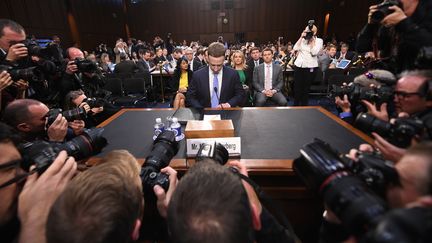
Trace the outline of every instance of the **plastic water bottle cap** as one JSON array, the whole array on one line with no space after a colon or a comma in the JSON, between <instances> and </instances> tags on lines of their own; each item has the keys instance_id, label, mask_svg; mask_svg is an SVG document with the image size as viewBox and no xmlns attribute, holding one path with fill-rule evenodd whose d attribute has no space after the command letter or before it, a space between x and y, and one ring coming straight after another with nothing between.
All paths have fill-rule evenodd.
<instances>
[{"instance_id":1,"label":"plastic water bottle cap","mask_svg":"<svg viewBox=\"0 0 432 243\"><path fill-rule=\"evenodd\" d=\"M162 122L161 118L156 118L156 123L161 123Z\"/></svg>"},{"instance_id":2,"label":"plastic water bottle cap","mask_svg":"<svg viewBox=\"0 0 432 243\"><path fill-rule=\"evenodd\" d=\"M178 122L178 118L174 117L172 119L173 123L177 123Z\"/></svg>"}]
</instances>

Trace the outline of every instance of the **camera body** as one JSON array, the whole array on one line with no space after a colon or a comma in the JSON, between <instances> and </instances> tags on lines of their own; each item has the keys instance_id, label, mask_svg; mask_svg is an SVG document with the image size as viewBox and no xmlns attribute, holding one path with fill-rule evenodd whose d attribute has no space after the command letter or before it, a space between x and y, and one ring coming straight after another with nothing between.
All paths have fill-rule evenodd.
<instances>
[{"instance_id":1,"label":"camera body","mask_svg":"<svg viewBox=\"0 0 432 243\"><path fill-rule=\"evenodd\" d=\"M142 168L140 175L142 183L145 196L153 195L153 187L157 185L161 186L165 191L168 190L169 184L169 176L163 173L159 173L161 169L168 166L172 158L178 153L179 145L175 138L174 132L166 130L157 137L153 144L152 152L147 156Z\"/></svg>"},{"instance_id":2,"label":"camera body","mask_svg":"<svg viewBox=\"0 0 432 243\"><path fill-rule=\"evenodd\" d=\"M36 66L32 67L22 68L18 69L8 65L0 65L0 72L5 71L6 71L10 74L11 78L13 81L17 81L21 79L31 82L32 81L37 81L41 75L41 70L37 67Z\"/></svg>"},{"instance_id":3,"label":"camera body","mask_svg":"<svg viewBox=\"0 0 432 243\"><path fill-rule=\"evenodd\" d=\"M93 128L91 129L86 129L83 134L63 143L47 142L48 141L39 140L22 144L19 149L23 155L23 162L22 166L24 170L28 171L31 165L35 164L37 173L41 174L52 164L60 151L65 150L69 156L73 156L77 161L80 160L85 159L100 152L107 144L107 140L102 135L104 128Z\"/></svg>"},{"instance_id":4,"label":"camera body","mask_svg":"<svg viewBox=\"0 0 432 243\"><path fill-rule=\"evenodd\" d=\"M423 122L419 119L411 118L397 118L393 124L381 120L369 114L365 113L360 113L357 117L355 123L356 127L363 131L368 132L375 132L382 136L385 136L389 142L399 147L405 148L410 146L412 138L417 135L421 135L424 131L424 126Z\"/></svg>"},{"instance_id":5,"label":"camera body","mask_svg":"<svg viewBox=\"0 0 432 243\"><path fill-rule=\"evenodd\" d=\"M228 160L229 156L229 154L226 148L221 144L214 141L215 142L209 143L203 143L201 144L196 156L196 160L197 162L202 161L207 158L213 159L213 160L222 165L225 165Z\"/></svg>"},{"instance_id":6,"label":"camera body","mask_svg":"<svg viewBox=\"0 0 432 243\"><path fill-rule=\"evenodd\" d=\"M313 142L305 145L300 149L301 156L294 160L293 167L295 172L309 187L320 194L323 198L326 204L338 217L349 231L355 235L361 235L370 227L376 225L380 218L387 210L387 205L383 199L374 192L373 188L368 187L367 185L386 185L391 183L398 184L399 178L397 173L392 164L372 155L361 158L358 162L348 161L343 155L326 143L316 138Z\"/></svg>"},{"instance_id":7,"label":"camera body","mask_svg":"<svg viewBox=\"0 0 432 243\"><path fill-rule=\"evenodd\" d=\"M83 102L85 102L91 107L89 108L102 107L106 104L105 100L98 98L92 98L88 97L84 99Z\"/></svg>"},{"instance_id":8,"label":"camera body","mask_svg":"<svg viewBox=\"0 0 432 243\"><path fill-rule=\"evenodd\" d=\"M332 98L339 97L343 100L344 95L347 95L349 100L352 102L358 102L362 100L366 100L373 103L377 104L379 106L384 103L390 102L393 98L393 88L388 86L372 87L374 88L367 87L363 87L362 85L354 83L350 83L349 85L338 86L336 85L332 85L332 89L329 95Z\"/></svg>"},{"instance_id":9,"label":"camera body","mask_svg":"<svg viewBox=\"0 0 432 243\"><path fill-rule=\"evenodd\" d=\"M62 111L64 110L58 108L56 109L51 109L47 114L48 121L47 122L47 126L50 126L56 119L59 114L60 114L69 122L76 120L83 120L87 118L87 114L84 108L80 107L79 108L71 109L72 110Z\"/></svg>"},{"instance_id":10,"label":"camera body","mask_svg":"<svg viewBox=\"0 0 432 243\"><path fill-rule=\"evenodd\" d=\"M305 36L304 38L305 40L309 40L313 38L314 34L313 31L313 27L315 23L315 20L309 20L308 22L307 29L310 31L307 31Z\"/></svg>"},{"instance_id":11,"label":"camera body","mask_svg":"<svg viewBox=\"0 0 432 243\"><path fill-rule=\"evenodd\" d=\"M374 23L380 23L385 17L393 12L393 10L390 10L389 7L393 6L397 6L401 7L402 3L398 0L384 0L383 2L378 5L377 6L377 10L372 14L371 18L371 22Z\"/></svg>"},{"instance_id":12,"label":"camera body","mask_svg":"<svg viewBox=\"0 0 432 243\"><path fill-rule=\"evenodd\" d=\"M97 71L98 69L98 68L97 64L90 60L85 59L81 59L77 58L74 60L74 64L77 65L78 70L81 72L89 73L93 73Z\"/></svg>"}]
</instances>

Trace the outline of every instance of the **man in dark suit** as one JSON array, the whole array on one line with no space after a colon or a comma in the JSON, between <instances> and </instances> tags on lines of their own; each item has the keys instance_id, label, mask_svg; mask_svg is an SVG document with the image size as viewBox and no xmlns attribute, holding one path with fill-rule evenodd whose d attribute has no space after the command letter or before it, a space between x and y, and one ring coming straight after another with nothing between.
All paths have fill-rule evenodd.
<instances>
[{"instance_id":1,"label":"man in dark suit","mask_svg":"<svg viewBox=\"0 0 432 243\"><path fill-rule=\"evenodd\" d=\"M267 100L269 99L276 103L279 106L287 106L287 100L281 92L283 85L283 71L280 65L275 65L273 62L273 51L269 48L263 49L263 55L264 63L259 65L258 67L255 67L253 75L253 86L256 91L255 98L255 102L256 106L264 106Z\"/></svg>"},{"instance_id":2,"label":"man in dark suit","mask_svg":"<svg viewBox=\"0 0 432 243\"><path fill-rule=\"evenodd\" d=\"M26 35L23 27L17 23L11 20L7 19L0 19L0 64L7 65L12 65L16 64L19 60L23 59L28 56L28 50L22 42L26 39Z\"/></svg>"},{"instance_id":3,"label":"man in dark suit","mask_svg":"<svg viewBox=\"0 0 432 243\"><path fill-rule=\"evenodd\" d=\"M261 57L261 53L259 48L257 47L253 47L250 51L250 59L246 62L247 66L246 72L247 72L248 77L253 77L254 68L258 66L263 63L263 59Z\"/></svg>"},{"instance_id":4,"label":"man in dark suit","mask_svg":"<svg viewBox=\"0 0 432 243\"><path fill-rule=\"evenodd\" d=\"M198 49L193 60L192 69L194 72L200 69L204 66L203 62L204 58L204 50L202 49Z\"/></svg>"},{"instance_id":5,"label":"man in dark suit","mask_svg":"<svg viewBox=\"0 0 432 243\"><path fill-rule=\"evenodd\" d=\"M127 59L127 55L125 53L121 53L120 56L120 63L119 63L115 66L114 73L120 73L131 74L137 72L139 69L137 65L134 61L130 60L125 60Z\"/></svg>"},{"instance_id":6,"label":"man in dark suit","mask_svg":"<svg viewBox=\"0 0 432 243\"><path fill-rule=\"evenodd\" d=\"M186 102L191 106L197 108L209 107L218 108L228 108L242 105L245 94L240 82L239 74L234 70L223 65L224 61L225 48L222 43L214 42L208 47L208 55L209 67L200 69L194 73L192 81L189 86L186 96Z\"/></svg>"},{"instance_id":7,"label":"man in dark suit","mask_svg":"<svg viewBox=\"0 0 432 243\"><path fill-rule=\"evenodd\" d=\"M341 45L341 51L337 52L336 55L336 59L339 61L343 59L349 60L351 61L355 61L355 56L356 58L355 52L349 51L349 47L347 43L346 45L345 43Z\"/></svg>"},{"instance_id":8,"label":"man in dark suit","mask_svg":"<svg viewBox=\"0 0 432 243\"><path fill-rule=\"evenodd\" d=\"M139 67L140 72L151 72L154 70L154 66L155 66L151 61L150 59L151 55L150 51L146 49L140 49L139 52L139 60L137 63L138 69Z\"/></svg>"}]
</instances>

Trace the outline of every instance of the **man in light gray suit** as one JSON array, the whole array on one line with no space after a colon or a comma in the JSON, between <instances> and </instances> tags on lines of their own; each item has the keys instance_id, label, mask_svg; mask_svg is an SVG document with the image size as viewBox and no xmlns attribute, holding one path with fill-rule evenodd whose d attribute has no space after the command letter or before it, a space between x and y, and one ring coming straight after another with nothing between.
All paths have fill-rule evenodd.
<instances>
[{"instance_id":1,"label":"man in light gray suit","mask_svg":"<svg viewBox=\"0 0 432 243\"><path fill-rule=\"evenodd\" d=\"M255 97L255 104L257 107L264 106L267 100L270 99L278 106L287 106L287 100L281 92L283 85L283 71L280 65L273 64L273 51L269 48L263 49L263 58L265 62L254 68L253 77L253 86L256 92Z\"/></svg>"}]
</instances>

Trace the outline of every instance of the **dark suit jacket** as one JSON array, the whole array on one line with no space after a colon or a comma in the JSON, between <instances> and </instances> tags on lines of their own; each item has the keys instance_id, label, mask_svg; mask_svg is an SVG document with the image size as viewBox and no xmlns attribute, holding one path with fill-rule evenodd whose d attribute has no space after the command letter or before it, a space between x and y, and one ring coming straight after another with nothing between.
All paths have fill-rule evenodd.
<instances>
[{"instance_id":1,"label":"dark suit jacket","mask_svg":"<svg viewBox=\"0 0 432 243\"><path fill-rule=\"evenodd\" d=\"M193 60L193 70L194 72L202 68L200 67L203 67L203 64L201 60L197 57L196 56Z\"/></svg>"},{"instance_id":2,"label":"dark suit jacket","mask_svg":"<svg viewBox=\"0 0 432 243\"><path fill-rule=\"evenodd\" d=\"M260 92L265 89L264 88L265 78L265 63L263 63L256 67L255 66L253 77L253 85L254 89L258 92ZM273 63L272 66L272 89L278 91L276 92L280 92L283 87L284 82L283 81L283 71L280 65Z\"/></svg>"},{"instance_id":3,"label":"dark suit jacket","mask_svg":"<svg viewBox=\"0 0 432 243\"><path fill-rule=\"evenodd\" d=\"M355 53L356 52L348 51L345 56L345 59L353 61L355 61L356 56ZM335 56L336 59L339 59L341 55L340 51L339 53L338 51Z\"/></svg>"},{"instance_id":4,"label":"dark suit jacket","mask_svg":"<svg viewBox=\"0 0 432 243\"><path fill-rule=\"evenodd\" d=\"M207 67L194 72L193 76L192 81L189 86L186 96L186 100L189 106L197 108L211 107L211 102L209 82L209 68ZM224 66L223 71L222 82L220 94L220 103L229 103L233 107L237 106L241 106L244 100L245 93L240 83L238 72L230 68Z\"/></svg>"},{"instance_id":5,"label":"dark suit jacket","mask_svg":"<svg viewBox=\"0 0 432 243\"><path fill-rule=\"evenodd\" d=\"M117 64L116 65L114 69L114 73L129 73L129 74L137 72L139 68L138 67L136 63L130 60L121 61L121 62Z\"/></svg>"},{"instance_id":6,"label":"dark suit jacket","mask_svg":"<svg viewBox=\"0 0 432 243\"><path fill-rule=\"evenodd\" d=\"M253 74L255 66L254 62L252 58L250 58L246 63L247 67L246 71L247 75L251 81L252 83ZM261 57L259 60L260 65L262 62L263 64L263 60Z\"/></svg>"},{"instance_id":7,"label":"dark suit jacket","mask_svg":"<svg viewBox=\"0 0 432 243\"><path fill-rule=\"evenodd\" d=\"M139 59L137 63L137 65L140 73L141 72L150 72L150 71L148 66L143 59ZM151 69L154 66L151 61L149 61L150 67Z\"/></svg>"}]
</instances>

